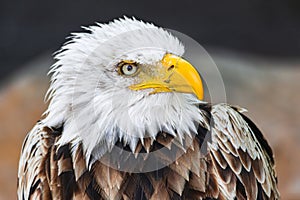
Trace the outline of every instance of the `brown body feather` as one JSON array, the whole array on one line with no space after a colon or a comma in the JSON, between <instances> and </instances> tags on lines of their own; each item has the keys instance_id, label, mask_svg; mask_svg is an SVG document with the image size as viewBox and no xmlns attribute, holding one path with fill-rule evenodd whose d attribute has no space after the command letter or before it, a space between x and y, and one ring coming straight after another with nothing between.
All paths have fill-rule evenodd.
<instances>
[{"instance_id":1,"label":"brown body feather","mask_svg":"<svg viewBox=\"0 0 300 200\"><path fill-rule=\"evenodd\" d=\"M86 162L81 144L74 146L67 144L63 146L56 146L56 141L60 139L63 129L38 126L27 137L24 143L19 170L18 191L19 199L125 199L199 199L278 199L277 182L274 170L274 162L271 149L259 131L250 120L233 109L229 109L248 123L254 134L250 142L257 142L260 149L258 151L259 156L252 158L242 146L235 145L234 137L241 142L247 142L242 130L233 120L230 128L225 126L224 132L212 123L209 133L204 127L199 127L198 132L186 152L170 165L156 171L144 173L131 173L119 171L107 166L99 161L95 162L89 170L86 166ZM176 148L178 144L173 137L166 133L160 133L154 142L146 140L138 145L135 153L154 151L164 146L170 149ZM208 149L207 154L201 153L201 148L204 142L208 143ZM205 135L212 133L212 141L205 141ZM228 136L233 133L226 133L230 129L234 130L235 136ZM210 108L204 108L206 113L210 116ZM164 155L157 154L165 160ZM211 117L213 121L219 115L215 115L215 118Z\"/></svg>"}]
</instances>

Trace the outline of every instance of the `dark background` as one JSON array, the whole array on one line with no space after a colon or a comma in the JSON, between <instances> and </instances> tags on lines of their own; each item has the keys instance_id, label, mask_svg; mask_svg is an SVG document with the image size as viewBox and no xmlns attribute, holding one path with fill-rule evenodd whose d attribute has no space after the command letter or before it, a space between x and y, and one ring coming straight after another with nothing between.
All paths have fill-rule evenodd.
<instances>
[{"instance_id":1,"label":"dark background","mask_svg":"<svg viewBox=\"0 0 300 200\"><path fill-rule=\"evenodd\" d=\"M192 37L205 47L214 47L223 48L270 57L291 58L300 56L300 0L288 0L282 1L278 0L228 1L193 1L189 0L171 1L162 0L158 1L120 1L65 1L53 0L43 1L39 0L33 1L25 1L7 0L0 3L0 79L19 69L29 60L47 50L53 52L61 46L70 32L79 31L82 25L90 25L96 22L107 22L122 15L133 16L148 21L154 22L155 24L182 32Z\"/></svg>"}]
</instances>

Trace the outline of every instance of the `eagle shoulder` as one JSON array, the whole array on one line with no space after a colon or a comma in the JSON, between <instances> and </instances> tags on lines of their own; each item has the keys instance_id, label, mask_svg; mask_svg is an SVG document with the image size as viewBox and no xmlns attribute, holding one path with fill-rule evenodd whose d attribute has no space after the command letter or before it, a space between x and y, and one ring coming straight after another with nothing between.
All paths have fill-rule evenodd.
<instances>
[{"instance_id":1,"label":"eagle shoulder","mask_svg":"<svg viewBox=\"0 0 300 200\"><path fill-rule=\"evenodd\" d=\"M212 106L211 115L212 119L211 132L211 141L208 145L210 154L208 155L212 162L212 170L217 178L220 190L224 193L227 198L232 199L236 197L239 199L279 199L279 194L277 186L277 179L274 167L274 163L272 151L270 147L259 130L250 119L243 115L241 109L225 104L220 104Z\"/></svg>"},{"instance_id":2,"label":"eagle shoulder","mask_svg":"<svg viewBox=\"0 0 300 200\"><path fill-rule=\"evenodd\" d=\"M19 163L18 178L18 188L17 186L18 199L62 199L60 198L67 199L72 196L73 194L69 188L74 186L70 181L74 179L72 171L72 164L69 148L62 146L59 150L55 144L62 134L62 128L57 129L46 126L40 121L27 135L23 144ZM69 181L68 185L63 181Z\"/></svg>"},{"instance_id":3,"label":"eagle shoulder","mask_svg":"<svg viewBox=\"0 0 300 200\"><path fill-rule=\"evenodd\" d=\"M18 176L18 186L17 190L18 194L18 199L50 199L51 194L48 179L47 179L49 171L48 172L47 166L49 166L49 161L48 159L49 155L49 151L52 146L54 142L54 138L51 134L53 131L46 127L43 127L40 121L27 135L25 139L22 147L20 159L19 163Z\"/></svg>"}]
</instances>

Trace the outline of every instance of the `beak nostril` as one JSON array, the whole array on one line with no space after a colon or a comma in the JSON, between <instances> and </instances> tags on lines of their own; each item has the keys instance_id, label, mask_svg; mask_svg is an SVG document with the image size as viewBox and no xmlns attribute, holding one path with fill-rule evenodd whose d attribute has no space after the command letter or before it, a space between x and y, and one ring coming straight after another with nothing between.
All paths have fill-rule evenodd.
<instances>
[{"instance_id":1,"label":"beak nostril","mask_svg":"<svg viewBox=\"0 0 300 200\"><path fill-rule=\"evenodd\" d=\"M168 79L163 81L168 84L171 82L170 79Z\"/></svg>"},{"instance_id":2,"label":"beak nostril","mask_svg":"<svg viewBox=\"0 0 300 200\"><path fill-rule=\"evenodd\" d=\"M169 71L173 69L174 69L174 67L176 66L172 65L167 69Z\"/></svg>"}]
</instances>

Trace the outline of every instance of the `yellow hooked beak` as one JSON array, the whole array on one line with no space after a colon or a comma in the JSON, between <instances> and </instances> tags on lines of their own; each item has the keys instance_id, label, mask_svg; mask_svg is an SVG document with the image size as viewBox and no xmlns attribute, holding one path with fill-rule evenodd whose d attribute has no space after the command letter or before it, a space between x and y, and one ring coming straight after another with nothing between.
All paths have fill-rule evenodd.
<instances>
[{"instance_id":1,"label":"yellow hooked beak","mask_svg":"<svg viewBox=\"0 0 300 200\"><path fill-rule=\"evenodd\" d=\"M161 61L163 68L159 73L161 73L157 76L146 78L144 78L143 82L138 84L132 85L130 87L131 90L153 89L152 94L164 92L172 92L191 93L196 95L199 100L202 100L204 95L202 82L200 77L197 71L190 63L183 59L177 56L170 54L166 54Z\"/></svg>"}]
</instances>

